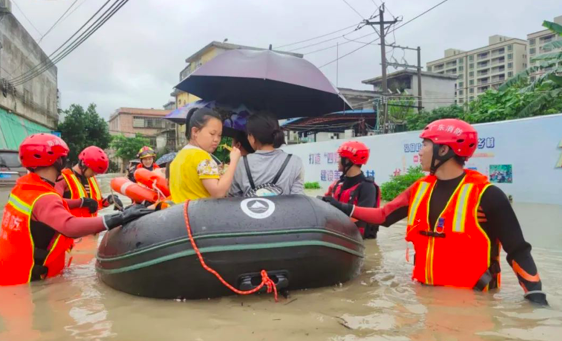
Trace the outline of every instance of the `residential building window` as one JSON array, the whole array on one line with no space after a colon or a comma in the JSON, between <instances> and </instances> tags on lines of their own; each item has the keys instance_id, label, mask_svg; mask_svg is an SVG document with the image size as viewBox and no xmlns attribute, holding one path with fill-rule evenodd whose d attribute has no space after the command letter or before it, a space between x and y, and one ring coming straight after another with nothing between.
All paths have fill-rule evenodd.
<instances>
[{"instance_id":1,"label":"residential building window","mask_svg":"<svg viewBox=\"0 0 562 341\"><path fill-rule=\"evenodd\" d=\"M508 54L508 60L512 60L513 58L513 54L509 53L511 54Z\"/></svg>"},{"instance_id":2,"label":"residential building window","mask_svg":"<svg viewBox=\"0 0 562 341\"><path fill-rule=\"evenodd\" d=\"M470 88L469 93L473 94L474 92L474 88Z\"/></svg>"},{"instance_id":3,"label":"residential building window","mask_svg":"<svg viewBox=\"0 0 562 341\"><path fill-rule=\"evenodd\" d=\"M534 48L530 48L530 54L533 55L536 53L536 49Z\"/></svg>"},{"instance_id":4,"label":"residential building window","mask_svg":"<svg viewBox=\"0 0 562 341\"><path fill-rule=\"evenodd\" d=\"M469 98L471 102L472 101L474 100L474 96L472 96Z\"/></svg>"},{"instance_id":5,"label":"residential building window","mask_svg":"<svg viewBox=\"0 0 562 341\"><path fill-rule=\"evenodd\" d=\"M469 76L472 77L474 77L474 73L472 70L470 73L469 71Z\"/></svg>"},{"instance_id":6,"label":"residential building window","mask_svg":"<svg viewBox=\"0 0 562 341\"><path fill-rule=\"evenodd\" d=\"M470 56L469 57L469 61L473 61L474 60L474 56L472 55Z\"/></svg>"},{"instance_id":7,"label":"residential building window","mask_svg":"<svg viewBox=\"0 0 562 341\"><path fill-rule=\"evenodd\" d=\"M457 78L459 79L463 79L464 78L463 74L459 74Z\"/></svg>"},{"instance_id":8,"label":"residential building window","mask_svg":"<svg viewBox=\"0 0 562 341\"><path fill-rule=\"evenodd\" d=\"M513 63L511 62L508 63L508 68L511 69L513 68Z\"/></svg>"},{"instance_id":9,"label":"residential building window","mask_svg":"<svg viewBox=\"0 0 562 341\"><path fill-rule=\"evenodd\" d=\"M473 86L474 84L474 80L470 80L469 83L470 86Z\"/></svg>"},{"instance_id":10,"label":"residential building window","mask_svg":"<svg viewBox=\"0 0 562 341\"><path fill-rule=\"evenodd\" d=\"M463 66L459 66L458 69L459 73L460 72L464 70L464 67Z\"/></svg>"},{"instance_id":11,"label":"residential building window","mask_svg":"<svg viewBox=\"0 0 562 341\"><path fill-rule=\"evenodd\" d=\"M463 90L459 90L458 93L459 96L463 96Z\"/></svg>"},{"instance_id":12,"label":"residential building window","mask_svg":"<svg viewBox=\"0 0 562 341\"><path fill-rule=\"evenodd\" d=\"M469 66L470 69L474 69L474 65L472 62Z\"/></svg>"},{"instance_id":13,"label":"residential building window","mask_svg":"<svg viewBox=\"0 0 562 341\"><path fill-rule=\"evenodd\" d=\"M459 64L463 64L464 60L465 59L459 59L458 62Z\"/></svg>"},{"instance_id":14,"label":"residential building window","mask_svg":"<svg viewBox=\"0 0 562 341\"><path fill-rule=\"evenodd\" d=\"M458 103L462 104L464 102L463 99L459 99L458 102Z\"/></svg>"},{"instance_id":15,"label":"residential building window","mask_svg":"<svg viewBox=\"0 0 562 341\"><path fill-rule=\"evenodd\" d=\"M166 126L166 121L160 118L151 118L134 116L133 119L133 128L165 128Z\"/></svg>"},{"instance_id":16,"label":"residential building window","mask_svg":"<svg viewBox=\"0 0 562 341\"><path fill-rule=\"evenodd\" d=\"M459 88L463 88L464 83L463 82L459 82L458 85Z\"/></svg>"},{"instance_id":17,"label":"residential building window","mask_svg":"<svg viewBox=\"0 0 562 341\"><path fill-rule=\"evenodd\" d=\"M534 38L532 39L530 39L529 42L531 46L534 46L536 43L536 39Z\"/></svg>"},{"instance_id":18,"label":"residential building window","mask_svg":"<svg viewBox=\"0 0 562 341\"><path fill-rule=\"evenodd\" d=\"M513 72L508 72L508 77L512 77L513 76Z\"/></svg>"}]
</instances>

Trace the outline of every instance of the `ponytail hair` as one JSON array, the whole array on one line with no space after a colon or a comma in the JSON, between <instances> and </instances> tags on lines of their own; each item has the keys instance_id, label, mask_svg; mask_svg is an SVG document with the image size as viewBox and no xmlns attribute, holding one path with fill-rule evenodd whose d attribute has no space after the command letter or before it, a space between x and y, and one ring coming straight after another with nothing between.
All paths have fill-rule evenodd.
<instances>
[{"instance_id":1,"label":"ponytail hair","mask_svg":"<svg viewBox=\"0 0 562 341\"><path fill-rule=\"evenodd\" d=\"M191 136L191 131L193 127L198 129L202 129L207 124L210 119L215 118L221 121L221 117L219 113L211 109L203 107L205 108L195 108L190 110L187 115L186 120L186 130L185 134L188 141L190 140Z\"/></svg>"},{"instance_id":2,"label":"ponytail hair","mask_svg":"<svg viewBox=\"0 0 562 341\"><path fill-rule=\"evenodd\" d=\"M249 116L246 124L246 128L248 135L252 135L257 141L263 145L273 145L274 148L278 148L284 144L285 144L285 136L279 125L277 118L271 112L258 112Z\"/></svg>"}]
</instances>

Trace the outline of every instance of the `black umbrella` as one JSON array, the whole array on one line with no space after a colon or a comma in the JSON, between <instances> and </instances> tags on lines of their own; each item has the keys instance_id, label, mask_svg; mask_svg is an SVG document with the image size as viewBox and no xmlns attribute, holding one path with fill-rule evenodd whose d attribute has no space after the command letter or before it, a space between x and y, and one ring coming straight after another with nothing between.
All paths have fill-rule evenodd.
<instances>
[{"instance_id":1,"label":"black umbrella","mask_svg":"<svg viewBox=\"0 0 562 341\"><path fill-rule=\"evenodd\" d=\"M175 157L177 153L175 152L171 152L169 153L168 153L159 158L156 162L156 164L160 166L166 164L170 163Z\"/></svg>"},{"instance_id":2,"label":"black umbrella","mask_svg":"<svg viewBox=\"0 0 562 341\"><path fill-rule=\"evenodd\" d=\"M319 116L333 112L352 109L345 100L317 67L304 59L267 50L263 51L244 50L240 49L225 52L200 67L178 85L177 89L188 92L206 100L214 100L226 103L243 103L253 109L262 110L269 110L276 114L279 119L297 117L306 117Z\"/></svg>"}]
</instances>

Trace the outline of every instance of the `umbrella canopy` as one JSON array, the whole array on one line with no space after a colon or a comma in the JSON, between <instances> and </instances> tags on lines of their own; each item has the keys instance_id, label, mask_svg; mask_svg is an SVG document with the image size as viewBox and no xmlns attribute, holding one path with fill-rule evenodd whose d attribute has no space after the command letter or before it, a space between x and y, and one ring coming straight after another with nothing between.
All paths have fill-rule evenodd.
<instances>
[{"instance_id":1,"label":"umbrella canopy","mask_svg":"<svg viewBox=\"0 0 562 341\"><path fill-rule=\"evenodd\" d=\"M320 116L332 112L351 109L350 106L318 68L311 63L304 59L267 50L263 51L258 51L238 49L225 52L200 67L175 87L207 100L214 100L225 103L244 103L253 109L262 110L269 110L276 114L279 119L308 116Z\"/></svg>"},{"instance_id":2,"label":"umbrella canopy","mask_svg":"<svg viewBox=\"0 0 562 341\"><path fill-rule=\"evenodd\" d=\"M168 153L159 158L155 163L160 166L170 163L175 157L177 153L175 152L170 152L172 153Z\"/></svg>"}]
</instances>

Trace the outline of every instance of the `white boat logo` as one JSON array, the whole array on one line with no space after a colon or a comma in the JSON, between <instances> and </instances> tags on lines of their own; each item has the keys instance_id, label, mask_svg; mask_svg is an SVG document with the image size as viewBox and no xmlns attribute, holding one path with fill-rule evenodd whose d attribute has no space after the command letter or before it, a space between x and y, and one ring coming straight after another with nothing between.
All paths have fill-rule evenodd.
<instances>
[{"instance_id":1,"label":"white boat logo","mask_svg":"<svg viewBox=\"0 0 562 341\"><path fill-rule=\"evenodd\" d=\"M275 209L275 203L268 199L258 198L250 198L242 201L241 204L241 208L244 213L250 217L256 219L264 219L270 216L274 213Z\"/></svg>"}]
</instances>

